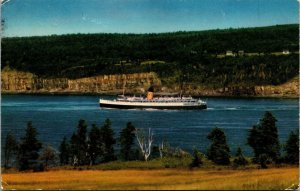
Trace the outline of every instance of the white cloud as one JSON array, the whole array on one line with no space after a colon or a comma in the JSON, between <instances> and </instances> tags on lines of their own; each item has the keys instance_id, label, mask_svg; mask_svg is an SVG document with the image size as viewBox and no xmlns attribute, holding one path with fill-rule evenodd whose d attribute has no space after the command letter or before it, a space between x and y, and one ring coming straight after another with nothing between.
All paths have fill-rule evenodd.
<instances>
[{"instance_id":1,"label":"white cloud","mask_svg":"<svg viewBox=\"0 0 300 191\"><path fill-rule=\"evenodd\" d=\"M99 25L103 24L102 23L100 19L98 18L91 18L87 16L83 15L81 18L82 21L89 22Z\"/></svg>"}]
</instances>

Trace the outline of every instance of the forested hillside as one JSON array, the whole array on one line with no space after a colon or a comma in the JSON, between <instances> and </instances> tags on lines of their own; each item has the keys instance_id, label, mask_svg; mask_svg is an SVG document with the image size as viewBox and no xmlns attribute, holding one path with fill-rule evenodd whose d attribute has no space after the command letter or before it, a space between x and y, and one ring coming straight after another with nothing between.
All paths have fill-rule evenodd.
<instances>
[{"instance_id":1,"label":"forested hillside","mask_svg":"<svg viewBox=\"0 0 300 191\"><path fill-rule=\"evenodd\" d=\"M197 32L182 32L151 34L75 34L56 36L3 38L2 43L1 69L7 66L14 69L31 72L41 77L52 78L60 77L77 78L105 74L114 74L148 72L156 72L162 79L164 83L178 83L183 81L194 83L199 83L215 87L222 87L230 85L277 84L285 82L298 74L298 43L299 25L281 25L268 27L233 29L201 31ZM237 56L224 56L225 52L230 50ZM285 55L281 54L283 50L289 50L289 54Z\"/></svg>"}]
</instances>

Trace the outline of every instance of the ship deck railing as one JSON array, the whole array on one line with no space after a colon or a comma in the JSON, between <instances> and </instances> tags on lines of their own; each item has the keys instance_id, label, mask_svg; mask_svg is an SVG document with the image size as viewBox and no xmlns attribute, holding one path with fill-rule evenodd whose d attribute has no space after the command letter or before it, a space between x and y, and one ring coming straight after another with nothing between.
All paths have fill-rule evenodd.
<instances>
[{"instance_id":1,"label":"ship deck railing","mask_svg":"<svg viewBox=\"0 0 300 191\"><path fill-rule=\"evenodd\" d=\"M195 103L199 100L116 100L118 101L129 102L133 102L137 103L135 102L143 103L147 102L160 103L172 103L179 102L184 103L182 102L187 103Z\"/></svg>"}]
</instances>

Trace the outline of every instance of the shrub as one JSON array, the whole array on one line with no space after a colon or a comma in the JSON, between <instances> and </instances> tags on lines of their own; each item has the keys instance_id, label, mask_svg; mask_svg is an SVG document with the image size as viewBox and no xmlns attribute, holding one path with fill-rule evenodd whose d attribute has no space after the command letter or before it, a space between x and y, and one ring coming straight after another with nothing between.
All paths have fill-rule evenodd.
<instances>
[{"instance_id":1,"label":"shrub","mask_svg":"<svg viewBox=\"0 0 300 191\"><path fill-rule=\"evenodd\" d=\"M199 166L203 165L203 160L205 156L202 153L195 149L193 153L193 159L191 165L190 163L190 168L197 167L201 167Z\"/></svg>"},{"instance_id":2,"label":"shrub","mask_svg":"<svg viewBox=\"0 0 300 191\"><path fill-rule=\"evenodd\" d=\"M244 166L248 164L248 162L245 158L242 153L242 151L240 147L238 147L236 155L236 157L233 162L234 164L234 166Z\"/></svg>"}]
</instances>

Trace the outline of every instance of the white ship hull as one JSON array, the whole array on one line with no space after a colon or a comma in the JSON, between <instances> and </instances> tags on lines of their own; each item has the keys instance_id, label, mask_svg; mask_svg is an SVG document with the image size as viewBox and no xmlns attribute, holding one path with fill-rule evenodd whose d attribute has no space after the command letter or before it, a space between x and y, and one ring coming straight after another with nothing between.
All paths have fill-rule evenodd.
<instances>
[{"instance_id":1,"label":"white ship hull","mask_svg":"<svg viewBox=\"0 0 300 191\"><path fill-rule=\"evenodd\" d=\"M172 100L162 100L164 101L158 100L144 100L146 99L140 100L129 101L127 100L108 100L100 99L99 101L100 107L107 108L131 109L139 108L141 109L145 108L162 109L206 109L207 107L206 103L200 100L196 101L182 100L178 99Z\"/></svg>"}]
</instances>

